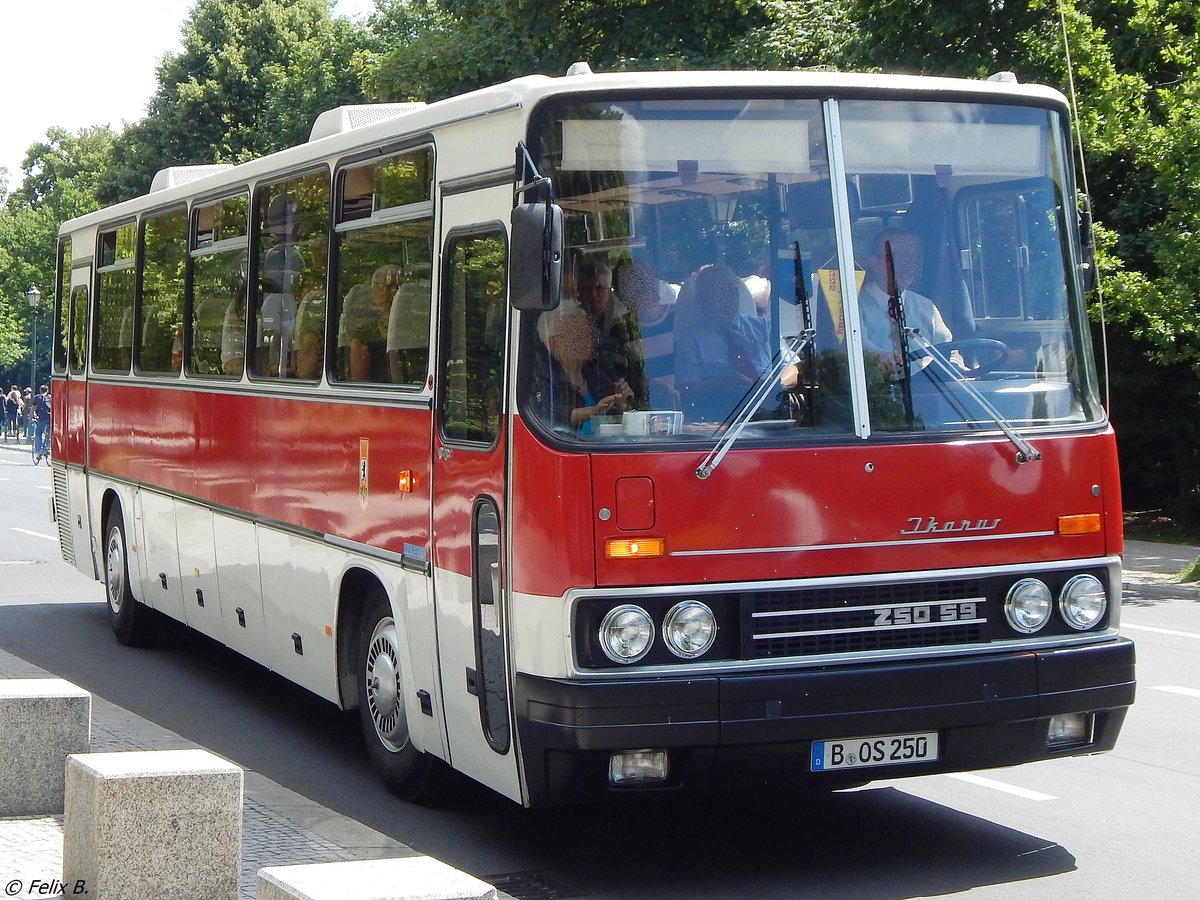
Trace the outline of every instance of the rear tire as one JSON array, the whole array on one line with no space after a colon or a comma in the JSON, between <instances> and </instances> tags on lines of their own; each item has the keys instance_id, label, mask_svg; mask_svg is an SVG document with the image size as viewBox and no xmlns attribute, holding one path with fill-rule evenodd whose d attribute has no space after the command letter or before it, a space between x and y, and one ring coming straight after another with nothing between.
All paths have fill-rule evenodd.
<instances>
[{"instance_id":1,"label":"rear tire","mask_svg":"<svg viewBox=\"0 0 1200 900\"><path fill-rule=\"evenodd\" d=\"M400 664L400 642L391 609L381 589L374 587L368 595L361 622L356 674L360 720L371 763L389 790L404 800L429 803L440 792L441 772L433 758L413 746L408 726L407 707L409 686L405 685Z\"/></svg>"},{"instance_id":2,"label":"rear tire","mask_svg":"<svg viewBox=\"0 0 1200 900\"><path fill-rule=\"evenodd\" d=\"M133 597L129 587L128 554L122 516L119 507L114 505L106 517L105 524L105 581L110 625L119 642L128 646L148 646L153 643L156 633L154 618L154 611L139 602Z\"/></svg>"}]
</instances>

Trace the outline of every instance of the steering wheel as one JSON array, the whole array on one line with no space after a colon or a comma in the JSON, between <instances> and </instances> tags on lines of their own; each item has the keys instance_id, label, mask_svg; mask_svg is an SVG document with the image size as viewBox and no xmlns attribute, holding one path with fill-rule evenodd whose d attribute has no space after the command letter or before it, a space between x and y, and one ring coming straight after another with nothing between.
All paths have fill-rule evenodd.
<instances>
[{"instance_id":1,"label":"steering wheel","mask_svg":"<svg viewBox=\"0 0 1200 900\"><path fill-rule=\"evenodd\" d=\"M964 376L971 378L979 378L989 374L1008 358L1009 348L1003 341L987 338L968 338L933 344L931 348L948 360L952 351L956 349L962 351L990 351L994 354L993 358L967 371ZM913 360L931 355L930 350L925 348L919 348L909 353Z\"/></svg>"}]
</instances>

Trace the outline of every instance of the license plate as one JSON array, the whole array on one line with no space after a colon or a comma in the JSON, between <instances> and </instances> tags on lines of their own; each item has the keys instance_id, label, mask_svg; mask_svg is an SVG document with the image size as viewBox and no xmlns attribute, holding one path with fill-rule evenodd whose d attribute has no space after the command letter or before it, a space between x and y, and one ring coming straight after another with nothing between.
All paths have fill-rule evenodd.
<instances>
[{"instance_id":1,"label":"license plate","mask_svg":"<svg viewBox=\"0 0 1200 900\"><path fill-rule=\"evenodd\" d=\"M902 765L933 761L938 760L938 732L917 733L860 737L814 741L811 750L810 770L814 772L864 768L889 765Z\"/></svg>"}]
</instances>

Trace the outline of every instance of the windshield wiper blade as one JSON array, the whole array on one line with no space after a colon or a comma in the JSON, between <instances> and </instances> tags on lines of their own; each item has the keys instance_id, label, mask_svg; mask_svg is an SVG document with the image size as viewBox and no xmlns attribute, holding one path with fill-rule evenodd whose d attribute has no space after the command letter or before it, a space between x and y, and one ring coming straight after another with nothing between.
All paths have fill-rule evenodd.
<instances>
[{"instance_id":1,"label":"windshield wiper blade","mask_svg":"<svg viewBox=\"0 0 1200 900\"><path fill-rule=\"evenodd\" d=\"M914 359L921 355L927 355L942 374L961 385L964 390L994 422L1017 449L1015 460L1018 464L1040 460L1042 456L1005 418L969 380L916 328L907 328L907 336L917 342L919 349L911 354Z\"/></svg>"},{"instance_id":2,"label":"windshield wiper blade","mask_svg":"<svg viewBox=\"0 0 1200 900\"><path fill-rule=\"evenodd\" d=\"M696 477L703 480L710 476L736 441L753 416L772 393L784 369L794 361L799 359L802 352L811 345L815 337L815 330L808 328L790 338L785 352L781 352L772 369L762 377L729 425L728 429L695 471Z\"/></svg>"}]
</instances>

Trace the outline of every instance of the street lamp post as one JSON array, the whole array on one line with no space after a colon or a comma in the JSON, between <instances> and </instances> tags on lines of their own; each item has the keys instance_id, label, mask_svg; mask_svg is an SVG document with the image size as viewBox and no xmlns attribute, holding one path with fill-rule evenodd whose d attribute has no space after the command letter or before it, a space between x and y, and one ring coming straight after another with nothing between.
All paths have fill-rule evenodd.
<instances>
[{"instance_id":1,"label":"street lamp post","mask_svg":"<svg viewBox=\"0 0 1200 900\"><path fill-rule=\"evenodd\" d=\"M36 310L42 293L35 285L31 284L25 294L30 311L31 351L31 367L30 386L35 394L38 388L36 377Z\"/></svg>"}]
</instances>

